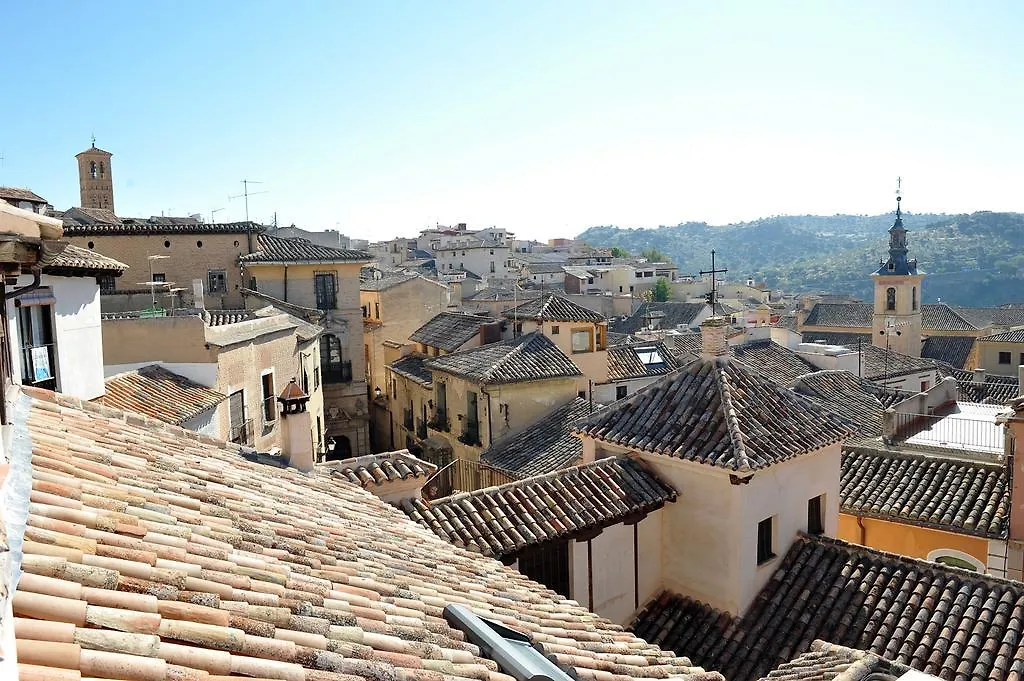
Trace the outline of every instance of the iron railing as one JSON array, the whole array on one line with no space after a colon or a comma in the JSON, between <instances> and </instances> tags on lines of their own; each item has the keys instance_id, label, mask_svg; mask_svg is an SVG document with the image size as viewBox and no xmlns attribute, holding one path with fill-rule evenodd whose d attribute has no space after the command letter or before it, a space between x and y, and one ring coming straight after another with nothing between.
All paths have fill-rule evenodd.
<instances>
[{"instance_id":1,"label":"iron railing","mask_svg":"<svg viewBox=\"0 0 1024 681\"><path fill-rule=\"evenodd\" d=\"M451 495L458 492L468 492L509 483L516 479L507 474L484 464L466 459L455 458L444 461L430 461L440 466L439 470L427 481L423 488L423 494L428 500L432 500Z\"/></svg>"},{"instance_id":2,"label":"iron railing","mask_svg":"<svg viewBox=\"0 0 1024 681\"><path fill-rule=\"evenodd\" d=\"M469 422L464 427L462 433L459 437L458 440L463 443L472 446L481 446L479 431L479 423L475 422Z\"/></svg>"},{"instance_id":3,"label":"iron railing","mask_svg":"<svg viewBox=\"0 0 1024 681\"><path fill-rule=\"evenodd\" d=\"M431 428L435 430L446 432L450 432L450 423L448 419L446 408L436 407L433 416L429 421L427 425Z\"/></svg>"}]
</instances>

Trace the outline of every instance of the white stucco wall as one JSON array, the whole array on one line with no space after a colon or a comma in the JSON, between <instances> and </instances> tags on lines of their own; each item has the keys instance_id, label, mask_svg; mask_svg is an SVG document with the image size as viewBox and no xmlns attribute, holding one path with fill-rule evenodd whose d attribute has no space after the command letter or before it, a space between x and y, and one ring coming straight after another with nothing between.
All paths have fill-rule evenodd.
<instances>
[{"instance_id":1,"label":"white stucco wall","mask_svg":"<svg viewBox=\"0 0 1024 681\"><path fill-rule=\"evenodd\" d=\"M637 527L637 535L639 586L638 600L634 595L633 526L620 524L605 528L601 534L592 540L593 565L592 566L594 603L588 603L588 566L586 541L571 543L572 597L592 611L617 623L626 624L636 610L635 603L643 604L662 587L662 527L661 516L663 509L648 515Z\"/></svg>"},{"instance_id":2,"label":"white stucco wall","mask_svg":"<svg viewBox=\"0 0 1024 681\"><path fill-rule=\"evenodd\" d=\"M219 432L217 426L219 419L217 418L218 410L227 409L227 403L225 400L215 407L207 410L193 418L183 423L182 427L188 430L220 439L227 439L227 434Z\"/></svg>"},{"instance_id":3,"label":"white stucco wall","mask_svg":"<svg viewBox=\"0 0 1024 681\"><path fill-rule=\"evenodd\" d=\"M840 468L840 444L835 445L755 473L747 484L731 484L728 470L657 455L641 455L661 477L679 490L679 498L662 509L662 573L664 587L736 614L742 614L776 568L798 532L807 530L807 500L822 494L826 495L825 532L834 537L837 529ZM774 517L774 559L757 566L757 524L767 517Z\"/></svg>"},{"instance_id":4,"label":"white stucco wall","mask_svg":"<svg viewBox=\"0 0 1024 681\"><path fill-rule=\"evenodd\" d=\"M136 370L142 367L154 364L158 364L172 372L178 374L207 387L215 387L217 383L218 367L217 363L185 363L150 361L110 365L103 366L103 373L106 378L117 374Z\"/></svg>"},{"instance_id":5,"label":"white stucco wall","mask_svg":"<svg viewBox=\"0 0 1024 681\"><path fill-rule=\"evenodd\" d=\"M95 277L58 277L43 275L39 285L49 287L56 301L54 305L53 333L56 345L56 365L53 369L58 388L62 392L83 399L91 399L104 395L104 379L99 290ZM13 300L8 300L7 304L13 360L12 369L14 380L20 382L22 373L21 362L21 340L18 332L17 311ZM18 278L17 287L28 286L32 281L32 276L24 275Z\"/></svg>"}]
</instances>

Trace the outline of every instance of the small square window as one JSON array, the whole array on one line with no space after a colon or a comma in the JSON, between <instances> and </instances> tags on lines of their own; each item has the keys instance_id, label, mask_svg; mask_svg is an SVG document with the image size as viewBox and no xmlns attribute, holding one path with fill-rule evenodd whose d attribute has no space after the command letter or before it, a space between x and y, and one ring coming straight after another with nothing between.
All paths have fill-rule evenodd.
<instances>
[{"instance_id":1,"label":"small square window","mask_svg":"<svg viewBox=\"0 0 1024 681\"><path fill-rule=\"evenodd\" d=\"M757 530L757 564L761 565L774 558L775 554L773 550L773 518L769 517L759 522Z\"/></svg>"},{"instance_id":2,"label":"small square window","mask_svg":"<svg viewBox=\"0 0 1024 681\"><path fill-rule=\"evenodd\" d=\"M592 336L589 330L572 331L572 351L575 353L591 352L591 342Z\"/></svg>"},{"instance_id":3,"label":"small square window","mask_svg":"<svg viewBox=\"0 0 1024 681\"><path fill-rule=\"evenodd\" d=\"M166 277L165 273L154 273L152 281L156 283L166 283Z\"/></svg>"},{"instance_id":4,"label":"small square window","mask_svg":"<svg viewBox=\"0 0 1024 681\"><path fill-rule=\"evenodd\" d=\"M559 333L559 326L554 324L551 328L551 334L554 335L558 335Z\"/></svg>"},{"instance_id":5,"label":"small square window","mask_svg":"<svg viewBox=\"0 0 1024 681\"><path fill-rule=\"evenodd\" d=\"M998 364L1005 364L1009 365L1011 362L1011 352L999 352L998 357Z\"/></svg>"},{"instance_id":6,"label":"small square window","mask_svg":"<svg viewBox=\"0 0 1024 681\"><path fill-rule=\"evenodd\" d=\"M627 396L627 386L616 386L616 399L621 400Z\"/></svg>"},{"instance_id":7,"label":"small square window","mask_svg":"<svg viewBox=\"0 0 1024 681\"><path fill-rule=\"evenodd\" d=\"M586 391L582 390L581 390L579 391L578 392L578 397L582 399L586 399Z\"/></svg>"},{"instance_id":8,"label":"small square window","mask_svg":"<svg viewBox=\"0 0 1024 681\"><path fill-rule=\"evenodd\" d=\"M227 289L226 282L226 271L222 270L208 270L208 292L212 294L221 293L226 293Z\"/></svg>"},{"instance_id":9,"label":"small square window","mask_svg":"<svg viewBox=\"0 0 1024 681\"><path fill-rule=\"evenodd\" d=\"M808 516L807 523L807 530L810 535L820 535L824 533L824 495L819 495L808 500L807 511Z\"/></svg>"}]
</instances>

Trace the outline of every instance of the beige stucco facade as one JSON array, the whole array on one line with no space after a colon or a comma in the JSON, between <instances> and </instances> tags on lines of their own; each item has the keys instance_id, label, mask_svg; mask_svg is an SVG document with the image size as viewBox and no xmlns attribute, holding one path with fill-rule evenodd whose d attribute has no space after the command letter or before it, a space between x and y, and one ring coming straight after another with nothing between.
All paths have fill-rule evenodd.
<instances>
[{"instance_id":1,"label":"beige stucco facade","mask_svg":"<svg viewBox=\"0 0 1024 681\"><path fill-rule=\"evenodd\" d=\"M214 416L214 432L225 439L244 440L261 452L279 448L287 454L293 448L285 432L277 398L292 378L307 388L309 423L308 443L315 459L323 456L326 439L323 388L319 378L319 338L303 336L300 323L281 322L292 319L285 314L209 328L200 316L104 320L102 324L104 364L104 373L109 376L158 362L169 370L229 396L229 400L219 405ZM230 397L240 392L244 409L242 422L233 422L229 407ZM264 378L272 375L273 410L271 419L264 412Z\"/></svg>"},{"instance_id":2,"label":"beige stucco facade","mask_svg":"<svg viewBox=\"0 0 1024 681\"><path fill-rule=\"evenodd\" d=\"M742 614L776 569L798 532L807 530L808 500L823 495L824 534L835 537L838 522L840 465L840 442L755 472L742 474L743 481L726 469L655 454L633 453L652 467L660 477L679 491L679 498L661 510L661 548L660 553L662 586L735 614ZM758 565L757 560L757 523L772 518L774 557ZM604 456L630 454L627 448L584 437L584 462ZM625 591L632 592L632 585L622 585Z\"/></svg>"},{"instance_id":3,"label":"beige stucco facade","mask_svg":"<svg viewBox=\"0 0 1024 681\"><path fill-rule=\"evenodd\" d=\"M572 322L526 319L518 322L521 326L521 334L527 334L539 330L579 367L585 378L597 385L608 382L607 335L607 322ZM588 342L586 350L573 350L573 334L583 334L587 334Z\"/></svg>"},{"instance_id":4,"label":"beige stucco facade","mask_svg":"<svg viewBox=\"0 0 1024 681\"><path fill-rule=\"evenodd\" d=\"M1008 376L1018 376L1019 366L1024 365L1024 343L980 339L975 342L975 352L977 353L976 368L984 369L987 373Z\"/></svg>"},{"instance_id":5,"label":"beige stucco facade","mask_svg":"<svg viewBox=\"0 0 1024 681\"><path fill-rule=\"evenodd\" d=\"M320 343L331 342L330 337L337 337L341 350L341 361L345 368L345 375L333 377L322 370L325 428L327 435L337 443L337 456L344 458L370 453L369 423L370 418L363 336L363 326L359 294L359 272L364 260L318 263L245 263L248 286L260 293L299 307L316 310L315 274L331 273L335 279L335 308L323 310L318 324L325 329ZM263 305L262 301L251 296L246 299L248 305Z\"/></svg>"},{"instance_id":6,"label":"beige stucco facade","mask_svg":"<svg viewBox=\"0 0 1024 681\"><path fill-rule=\"evenodd\" d=\"M364 324L364 354L367 366L366 377L367 383L372 389L379 386L383 389L386 384L385 367L387 362L383 348L384 342L406 343L413 332L439 313L447 309L449 294L448 286L425 278L415 278L381 290L360 290L360 303Z\"/></svg>"},{"instance_id":7,"label":"beige stucco facade","mask_svg":"<svg viewBox=\"0 0 1024 681\"><path fill-rule=\"evenodd\" d=\"M150 278L150 256L167 256L152 261L152 272L179 287L185 288L175 305L194 306L193 279L199 279L203 282L205 307L212 309L239 309L244 307L241 293L242 281L238 257L249 252L249 236L242 227L235 227L236 231L225 233L208 233L92 234L68 237L72 244L95 251L129 265L130 269L126 275L115 280L115 290L149 291L145 284ZM210 291L211 273L223 273L225 285L223 291ZM104 311L127 309L123 306L115 308L117 296L105 291L103 297ZM161 307L169 307L169 299L158 290L157 304ZM150 300L144 295L145 308L150 306Z\"/></svg>"}]
</instances>

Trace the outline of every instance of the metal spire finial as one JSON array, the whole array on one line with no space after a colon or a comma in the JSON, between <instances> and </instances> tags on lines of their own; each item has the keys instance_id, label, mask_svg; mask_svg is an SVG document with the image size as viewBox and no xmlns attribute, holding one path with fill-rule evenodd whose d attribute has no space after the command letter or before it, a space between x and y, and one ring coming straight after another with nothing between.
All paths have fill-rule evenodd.
<instances>
[{"instance_id":1,"label":"metal spire finial","mask_svg":"<svg viewBox=\"0 0 1024 681\"><path fill-rule=\"evenodd\" d=\"M899 218L901 217L901 210L900 203L902 198L901 195L901 177L897 177L897 185L896 196L897 206L896 217Z\"/></svg>"}]
</instances>

